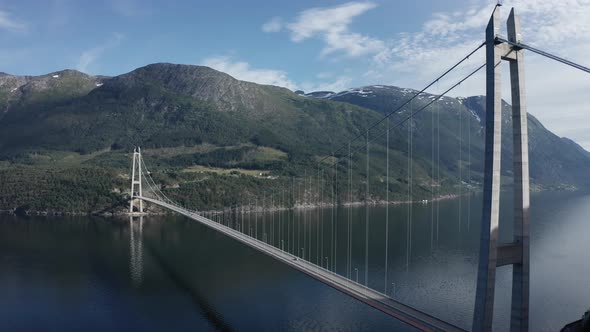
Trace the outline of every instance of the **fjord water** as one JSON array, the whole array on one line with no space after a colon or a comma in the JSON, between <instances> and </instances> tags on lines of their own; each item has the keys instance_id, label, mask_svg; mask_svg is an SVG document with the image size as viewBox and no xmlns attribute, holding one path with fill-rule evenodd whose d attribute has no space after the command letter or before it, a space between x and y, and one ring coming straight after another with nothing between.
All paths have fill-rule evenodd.
<instances>
[{"instance_id":1,"label":"fjord water","mask_svg":"<svg viewBox=\"0 0 590 332\"><path fill-rule=\"evenodd\" d=\"M319 330L407 330L411 328L335 290L186 218L169 216L127 220L86 217L19 217L0 215L0 330L13 331L162 331L240 330L244 331ZM391 205L389 210L387 293L401 301L465 328L470 329L474 301L481 202L479 194L440 202L410 205L412 218L408 219L409 205ZM554 331L579 317L590 304L589 224L590 194L546 192L532 195L531 222L531 331ZM238 216L237 220L224 220L236 227L242 227L275 244L340 273L347 275L348 228L349 212L352 232L351 278L365 284L365 248L367 215L369 220L368 281L372 288L385 291L385 207L370 207L368 212L362 207L306 210ZM511 267L499 268L495 312L495 331L508 330ZM507 241L511 238L511 199L505 194L502 204L500 240ZM323 240L309 235L323 225ZM293 218L302 222L293 227ZM272 220L276 229L269 230Z\"/></svg>"}]
</instances>

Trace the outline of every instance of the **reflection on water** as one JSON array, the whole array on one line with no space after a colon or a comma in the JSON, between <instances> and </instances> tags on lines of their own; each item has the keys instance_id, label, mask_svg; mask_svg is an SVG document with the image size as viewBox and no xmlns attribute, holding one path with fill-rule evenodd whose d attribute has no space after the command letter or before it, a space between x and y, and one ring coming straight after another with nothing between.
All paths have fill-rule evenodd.
<instances>
[{"instance_id":1,"label":"reflection on water","mask_svg":"<svg viewBox=\"0 0 590 332\"><path fill-rule=\"evenodd\" d=\"M238 210L212 219L235 229L253 230L246 232L260 240L285 250L304 259L347 277L386 293L386 287L395 282L396 276L407 274L420 265L421 261L436 254L441 246L445 251L449 249L470 253L477 247L478 228L471 227L472 219L479 220L480 198L476 196L460 199L421 204L360 207L347 207L244 214ZM389 280L384 280L385 273L389 276Z\"/></svg>"},{"instance_id":2,"label":"reflection on water","mask_svg":"<svg viewBox=\"0 0 590 332\"><path fill-rule=\"evenodd\" d=\"M86 331L122 330L135 331L187 330L230 330L267 331L327 330L352 331L410 330L407 326L257 252L183 217L145 217L120 221L97 218L30 218L0 215L0 330L19 331L43 330ZM252 214L237 212L216 218L221 223L250 232L258 238L380 291L401 301L468 329L471 324L475 292L481 197L475 196L433 203L364 208L360 207L288 211ZM590 265L584 258L590 250L587 217L590 212L590 196L568 193L543 193L532 196L531 225L531 331L557 331L567 322L576 320L590 304ZM494 323L497 331L509 329L510 268L499 268ZM510 241L512 202L508 195L501 204L500 241Z\"/></svg>"},{"instance_id":3,"label":"reflection on water","mask_svg":"<svg viewBox=\"0 0 590 332\"><path fill-rule=\"evenodd\" d=\"M135 217L131 216L129 217L130 247L130 269L131 279L133 282L134 286L138 287L142 284L143 270L143 240L142 236L143 224L143 216Z\"/></svg>"},{"instance_id":4,"label":"reflection on water","mask_svg":"<svg viewBox=\"0 0 590 332\"><path fill-rule=\"evenodd\" d=\"M474 305L481 216L481 196L473 195L457 199L424 204L394 205L387 207L320 209L244 214L240 211L216 217L219 222L234 228L250 230L252 235L275 246L281 246L291 253L393 297L403 302L449 321L466 329L470 328ZM576 229L583 234L588 230L579 211L590 213L590 197L572 193L543 193L534 195L531 219L532 239L531 271L538 273L531 276L531 293L544 299L553 284L570 278L568 271L573 263L582 275L590 274L590 264L580 264L576 255L568 256L563 260L548 260L544 252L574 251L580 254L590 249L590 243L571 239L559 242L539 241L545 237L552 239L555 233L551 230L558 220L563 229ZM570 290L567 296L547 297L543 305L532 303L535 296L531 295L531 326L536 330L556 330L570 320L575 320L589 304L590 288L587 281L570 284L572 289L581 287L576 295ZM498 330L508 330L510 307L511 267L498 268L494 327ZM510 241L512 237L512 198L508 192L502 195L499 236L500 243ZM545 285L538 284L549 271L555 275L555 280ZM191 236L187 235L178 242L190 241ZM560 211L559 217L547 211ZM562 309L574 303L575 309Z\"/></svg>"}]
</instances>

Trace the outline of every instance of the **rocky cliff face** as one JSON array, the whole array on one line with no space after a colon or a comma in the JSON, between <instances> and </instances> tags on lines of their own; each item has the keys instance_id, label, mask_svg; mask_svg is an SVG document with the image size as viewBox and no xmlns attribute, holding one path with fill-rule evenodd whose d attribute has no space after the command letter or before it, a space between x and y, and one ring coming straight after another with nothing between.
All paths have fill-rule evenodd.
<instances>
[{"instance_id":1,"label":"rocky cliff face","mask_svg":"<svg viewBox=\"0 0 590 332\"><path fill-rule=\"evenodd\" d=\"M257 84L237 80L229 75L220 72L207 67L190 65L183 65L164 63L159 63L146 66L107 81L104 88L124 91L150 82L165 90L170 92L213 104L218 111L243 111L256 110L262 112L272 111L272 105L266 100L272 96L273 91L283 89L276 87L264 87Z\"/></svg>"}]
</instances>

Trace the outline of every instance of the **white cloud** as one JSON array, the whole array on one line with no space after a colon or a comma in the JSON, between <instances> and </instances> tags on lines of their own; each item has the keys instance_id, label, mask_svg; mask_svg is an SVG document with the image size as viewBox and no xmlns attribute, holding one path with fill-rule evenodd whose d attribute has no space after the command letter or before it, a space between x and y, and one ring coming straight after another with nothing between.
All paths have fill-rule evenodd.
<instances>
[{"instance_id":1,"label":"white cloud","mask_svg":"<svg viewBox=\"0 0 590 332\"><path fill-rule=\"evenodd\" d=\"M201 64L228 74L240 80L248 81L263 84L281 86L293 90L297 88L297 85L287 77L287 73L283 71L279 70L257 68L253 68L249 63L241 61L235 61L231 58L226 56L215 56L204 59Z\"/></svg>"},{"instance_id":2,"label":"white cloud","mask_svg":"<svg viewBox=\"0 0 590 332\"><path fill-rule=\"evenodd\" d=\"M371 9L377 6L371 2L349 2L338 6L330 7L318 7L305 10L300 13L294 21L285 25L290 32L292 41L297 42L301 42L310 38L319 38L324 41L325 45L320 55L325 56L337 52L341 52L348 56L353 57L379 53L385 46L384 41L358 33L350 31L349 27L353 19Z\"/></svg>"},{"instance_id":3,"label":"white cloud","mask_svg":"<svg viewBox=\"0 0 590 332\"><path fill-rule=\"evenodd\" d=\"M349 2L338 6L307 9L298 14L294 20L266 29L279 31L286 28L293 42L301 42L314 38L325 42L320 55L343 54L351 58L363 56L357 66L366 66L364 76L353 80L347 77L332 78L332 83L305 83L299 84L305 91L321 90L342 90L353 84L390 84L404 87L421 88L446 70L484 40L484 31L495 3L485 0L471 0L468 7L459 11L434 13L417 31L400 32L389 40L383 40L353 31L350 26L355 18L376 7L373 2ZM558 135L570 137L590 150L590 113L586 104L587 93L590 89L590 76L563 65L527 52L525 70L528 111L539 118L543 124ZM512 6L520 17L524 42L553 53L590 65L586 60L590 50L590 0L505 0L500 21L504 23ZM430 92L441 92L480 65L484 63L484 52L480 51L432 88ZM481 71L449 94L456 96L485 95L485 72ZM503 71L503 97L510 100L507 65Z\"/></svg>"},{"instance_id":4,"label":"white cloud","mask_svg":"<svg viewBox=\"0 0 590 332\"><path fill-rule=\"evenodd\" d=\"M13 31L24 31L27 27L27 26L24 22L17 19L12 16L9 12L3 11L0 10L0 29L3 29Z\"/></svg>"},{"instance_id":5,"label":"white cloud","mask_svg":"<svg viewBox=\"0 0 590 332\"><path fill-rule=\"evenodd\" d=\"M314 8L308 9L300 13L296 21L289 24L289 28L292 32L292 39L297 42L312 37L318 33L333 32L331 33L348 31L348 26L352 21L353 18L376 6L372 3L362 3L350 2L339 6L328 8Z\"/></svg>"},{"instance_id":6,"label":"white cloud","mask_svg":"<svg viewBox=\"0 0 590 332\"><path fill-rule=\"evenodd\" d=\"M424 23L421 30L401 33L388 43L387 47L375 56L365 75L366 79L383 83L420 88L441 73L483 41L485 29L494 4L481 0L476 0L469 9L450 13L436 13ZM568 136L590 148L590 135L583 133L582 126L589 132L590 115L584 102L590 87L590 76L528 52L525 57L525 70L528 111L539 118L545 126L560 136ZM577 61L585 62L590 49L590 0L571 0L559 2L551 0L530 0L526 1L506 0L501 8L501 22L505 22L512 5L520 17L524 42ZM480 51L465 65L434 87L440 92L471 70L484 62L484 54ZM482 72L460 86L451 95L468 95L485 94L484 73ZM503 97L509 100L508 72L504 69Z\"/></svg>"},{"instance_id":7,"label":"white cloud","mask_svg":"<svg viewBox=\"0 0 590 332\"><path fill-rule=\"evenodd\" d=\"M437 13L433 14L433 18L424 24L424 31L433 36L444 36L451 37L451 35L472 29L484 27L488 20L491 12L491 6L485 6L479 9L471 8L465 12L443 13Z\"/></svg>"},{"instance_id":8,"label":"white cloud","mask_svg":"<svg viewBox=\"0 0 590 332\"><path fill-rule=\"evenodd\" d=\"M76 64L76 69L82 72L88 73L91 68L90 68L105 51L111 48L118 46L122 39L123 39L123 35L116 33L106 41L102 44L85 51L79 56L77 66Z\"/></svg>"},{"instance_id":9,"label":"white cloud","mask_svg":"<svg viewBox=\"0 0 590 332\"><path fill-rule=\"evenodd\" d=\"M263 24L262 29L265 32L269 33L274 32L278 32L282 29L283 25L282 19L279 17L273 17L272 19L267 22Z\"/></svg>"},{"instance_id":10,"label":"white cloud","mask_svg":"<svg viewBox=\"0 0 590 332\"><path fill-rule=\"evenodd\" d=\"M298 83L290 79L286 71L263 68L254 68L247 62L235 60L228 56L213 56L202 60L200 64L228 74L237 79L261 84L272 85L284 87L293 91L298 90L303 90L307 92L323 90L340 91L349 87L352 81L351 77L341 76L332 79L332 75L323 76L324 80L317 82L304 82Z\"/></svg>"},{"instance_id":11,"label":"white cloud","mask_svg":"<svg viewBox=\"0 0 590 332\"><path fill-rule=\"evenodd\" d=\"M321 91L328 91L339 92L344 90L350 88L353 80L351 77L345 76L338 76L334 81L314 82L305 82L301 84L301 89L306 92Z\"/></svg>"}]
</instances>

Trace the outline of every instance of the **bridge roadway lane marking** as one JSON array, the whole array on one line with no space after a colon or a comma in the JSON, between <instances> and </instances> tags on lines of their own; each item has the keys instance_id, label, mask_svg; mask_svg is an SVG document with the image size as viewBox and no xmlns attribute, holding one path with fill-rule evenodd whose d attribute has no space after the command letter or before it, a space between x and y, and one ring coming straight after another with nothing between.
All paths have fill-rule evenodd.
<instances>
[{"instance_id":1,"label":"bridge roadway lane marking","mask_svg":"<svg viewBox=\"0 0 590 332\"><path fill-rule=\"evenodd\" d=\"M274 247L231 228L217 223L194 212L189 211L171 204L145 197L135 197L143 200L159 205L197 221L274 258L316 279L385 313L411 326L423 331L466 331L458 327L392 299L381 293L355 282L317 265Z\"/></svg>"}]
</instances>

